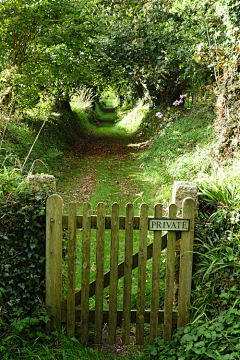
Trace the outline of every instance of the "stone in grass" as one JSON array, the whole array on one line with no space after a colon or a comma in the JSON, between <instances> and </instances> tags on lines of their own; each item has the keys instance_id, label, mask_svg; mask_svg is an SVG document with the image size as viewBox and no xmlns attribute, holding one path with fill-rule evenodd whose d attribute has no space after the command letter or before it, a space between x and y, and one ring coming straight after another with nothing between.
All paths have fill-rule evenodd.
<instances>
[{"instance_id":1,"label":"stone in grass","mask_svg":"<svg viewBox=\"0 0 240 360\"><path fill-rule=\"evenodd\" d=\"M56 191L56 178L52 175L29 175L28 178L27 176L29 188L30 188L37 192L45 185L47 185L51 191Z\"/></svg>"}]
</instances>

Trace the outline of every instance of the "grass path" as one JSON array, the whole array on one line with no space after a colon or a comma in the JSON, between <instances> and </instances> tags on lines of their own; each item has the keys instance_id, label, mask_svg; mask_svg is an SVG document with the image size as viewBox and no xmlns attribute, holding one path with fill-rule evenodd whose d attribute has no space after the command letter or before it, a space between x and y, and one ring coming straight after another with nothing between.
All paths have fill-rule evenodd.
<instances>
[{"instance_id":1,"label":"grass path","mask_svg":"<svg viewBox=\"0 0 240 360\"><path fill-rule=\"evenodd\" d=\"M112 203L116 202L120 203L122 214L126 203L133 202L138 209L141 203L146 202L152 208L154 200L155 187L154 183L147 180L142 180L143 169L140 168L140 164L138 158L139 151L135 149L142 148L133 137L126 134L122 131L117 131L113 124L103 123L101 127L91 131L85 139L79 141L74 147L73 156L70 167L62 174L64 179L58 182L58 194L62 196L65 205L71 201L78 203L78 210L81 211L83 202L89 201L94 212L99 202L105 202L107 213Z\"/></svg>"},{"instance_id":2,"label":"grass path","mask_svg":"<svg viewBox=\"0 0 240 360\"><path fill-rule=\"evenodd\" d=\"M93 214L96 213L97 205L100 201L106 204L106 214L110 216L112 203L117 202L120 204L120 214L125 216L125 205L130 202L134 203L134 214L139 216L139 208L142 202L146 202L149 206L149 215L153 215L153 209L155 192L156 188L154 183L147 180L143 180L143 170L140 166L139 156L140 148L144 148L136 139L121 132L117 132L113 125L103 124L107 126L96 129L98 130L92 133L82 142L75 144L73 161L71 161L72 165L63 175L64 179L58 185L58 194L61 195L64 201L64 213L67 213L67 205L71 200L77 203L78 214L82 213L83 202L90 202ZM77 245L76 290L79 290L81 286L81 228L77 232ZM91 253L90 281L94 280L96 275L96 242L95 231L92 230L90 255ZM111 233L109 229L105 231L104 268L105 273L110 269L110 253ZM147 270L148 277L146 285L146 303L150 303L151 289L151 261L148 261ZM132 301L132 308L136 309L137 289L137 268L133 272ZM119 262L124 261L125 232L120 230L119 237ZM118 309L122 308L122 301L123 279L120 279L118 284L119 288L118 297ZM134 232L134 253L138 251L138 232ZM108 300L109 292L107 287L104 291L104 298ZM90 308L94 308L95 298L90 298ZM67 268L65 264L63 267L63 274L67 276ZM148 243L152 242L152 236L150 233L148 237ZM108 309L108 302L104 300L104 308Z\"/></svg>"}]
</instances>

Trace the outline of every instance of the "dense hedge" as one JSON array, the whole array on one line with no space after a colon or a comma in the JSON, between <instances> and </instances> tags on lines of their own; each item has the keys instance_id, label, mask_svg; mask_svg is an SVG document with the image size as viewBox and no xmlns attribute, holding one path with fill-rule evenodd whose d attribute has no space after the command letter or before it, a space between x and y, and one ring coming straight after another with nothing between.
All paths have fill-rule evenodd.
<instances>
[{"instance_id":1,"label":"dense hedge","mask_svg":"<svg viewBox=\"0 0 240 360\"><path fill-rule=\"evenodd\" d=\"M30 190L24 193L8 195L0 199L0 296L0 317L6 320L15 316L22 317L31 316L39 307L43 307L45 283L45 236L46 232L45 221L45 209L46 199L50 194L46 189L37 193Z\"/></svg>"}]
</instances>

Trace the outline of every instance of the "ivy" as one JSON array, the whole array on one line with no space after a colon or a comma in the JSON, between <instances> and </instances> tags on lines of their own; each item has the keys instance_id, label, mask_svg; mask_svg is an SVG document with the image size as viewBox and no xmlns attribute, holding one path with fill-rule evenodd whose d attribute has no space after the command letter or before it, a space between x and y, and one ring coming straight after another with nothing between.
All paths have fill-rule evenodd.
<instances>
[{"instance_id":1,"label":"ivy","mask_svg":"<svg viewBox=\"0 0 240 360\"><path fill-rule=\"evenodd\" d=\"M43 307L45 288L45 239L46 235L45 218L45 212L46 200L50 193L46 189L42 190L37 193L29 189L23 193L17 193L6 196L0 199L0 271L1 297L0 314L5 320L16 316L22 318L30 316L38 307Z\"/></svg>"}]
</instances>

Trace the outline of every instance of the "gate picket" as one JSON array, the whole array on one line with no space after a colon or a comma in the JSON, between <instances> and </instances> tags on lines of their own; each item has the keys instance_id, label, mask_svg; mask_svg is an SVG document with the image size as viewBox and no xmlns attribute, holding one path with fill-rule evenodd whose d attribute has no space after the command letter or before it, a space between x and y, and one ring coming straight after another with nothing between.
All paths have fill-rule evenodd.
<instances>
[{"instance_id":1,"label":"gate picket","mask_svg":"<svg viewBox=\"0 0 240 360\"><path fill-rule=\"evenodd\" d=\"M139 238L139 243L138 266L138 277L137 300L137 306L136 329L136 344L140 345L144 344L144 325L145 303L145 299L146 277L146 273L147 251L147 244L148 222L148 204L142 204L140 210L140 215Z\"/></svg>"},{"instance_id":2,"label":"gate picket","mask_svg":"<svg viewBox=\"0 0 240 360\"><path fill-rule=\"evenodd\" d=\"M67 283L67 332L70 337L75 337L75 299L76 277L76 203L72 202L69 204L68 215L69 213L68 226L68 262Z\"/></svg>"},{"instance_id":3,"label":"gate picket","mask_svg":"<svg viewBox=\"0 0 240 360\"><path fill-rule=\"evenodd\" d=\"M83 220L82 243L82 269L81 290L82 288L81 297L81 340L85 345L88 341L89 319L89 290L90 268L90 249L91 227L91 207L89 203L83 203Z\"/></svg>"},{"instance_id":4,"label":"gate picket","mask_svg":"<svg viewBox=\"0 0 240 360\"><path fill-rule=\"evenodd\" d=\"M115 203L112 206L112 210L111 233L111 243L110 266L110 273L109 296L109 330L108 343L113 345L116 341L116 337L117 315L117 296L118 274L118 263L119 241L119 219L120 209L119 204Z\"/></svg>"},{"instance_id":5,"label":"gate picket","mask_svg":"<svg viewBox=\"0 0 240 360\"><path fill-rule=\"evenodd\" d=\"M159 300L160 276L161 253L162 249L162 231L155 231L153 235L153 240L152 263L152 281L151 302L150 325L150 343L157 337L158 327L158 322ZM154 208L154 218L162 218L162 205L156 204Z\"/></svg>"},{"instance_id":6,"label":"gate picket","mask_svg":"<svg viewBox=\"0 0 240 360\"><path fill-rule=\"evenodd\" d=\"M95 301L95 318L94 341L96 345L102 343L102 336L103 314L103 297L104 285L103 281L104 277L104 250L105 228L105 206L103 203L99 203L97 209L97 221L96 244L96 278Z\"/></svg>"},{"instance_id":7,"label":"gate picket","mask_svg":"<svg viewBox=\"0 0 240 360\"><path fill-rule=\"evenodd\" d=\"M122 343L127 346L130 342L130 335L131 313L131 299L132 277L132 266L133 244L133 225L134 209L133 204L129 203L126 206L125 230L125 252L124 275L124 280L123 303L123 308L122 331Z\"/></svg>"},{"instance_id":8,"label":"gate picket","mask_svg":"<svg viewBox=\"0 0 240 360\"><path fill-rule=\"evenodd\" d=\"M173 301L174 285L175 263L175 256L176 236L176 232L168 232L168 239L167 256L166 267L165 286L165 290L164 313L164 320L163 337L164 341L168 341L171 339L172 327L172 315ZM169 207L169 218L176 218L177 212L177 208L175 204L171 204Z\"/></svg>"}]
</instances>

